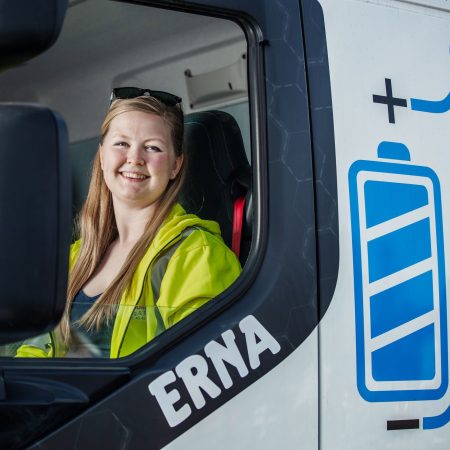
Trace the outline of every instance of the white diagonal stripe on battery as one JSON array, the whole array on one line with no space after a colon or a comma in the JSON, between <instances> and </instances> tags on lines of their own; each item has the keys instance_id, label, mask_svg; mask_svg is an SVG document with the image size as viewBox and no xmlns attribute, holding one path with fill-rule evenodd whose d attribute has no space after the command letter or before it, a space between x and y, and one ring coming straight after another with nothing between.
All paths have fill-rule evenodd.
<instances>
[{"instance_id":1,"label":"white diagonal stripe on battery","mask_svg":"<svg viewBox=\"0 0 450 450\"><path fill-rule=\"evenodd\" d=\"M419 330L435 322L435 311L430 311L406 323L384 333L374 338L370 339L369 347L369 351L372 352L377 350Z\"/></svg>"},{"instance_id":2,"label":"white diagonal stripe on battery","mask_svg":"<svg viewBox=\"0 0 450 450\"><path fill-rule=\"evenodd\" d=\"M420 275L433 269L433 258L428 258L415 264L373 282L368 285L367 290L367 295L370 297L384 291L396 286Z\"/></svg>"},{"instance_id":3,"label":"white diagonal stripe on battery","mask_svg":"<svg viewBox=\"0 0 450 450\"><path fill-rule=\"evenodd\" d=\"M365 233L367 241L370 241L377 238L388 234L424 219L429 218L431 214L431 210L429 205L427 205L396 217L366 229Z\"/></svg>"}]
</instances>

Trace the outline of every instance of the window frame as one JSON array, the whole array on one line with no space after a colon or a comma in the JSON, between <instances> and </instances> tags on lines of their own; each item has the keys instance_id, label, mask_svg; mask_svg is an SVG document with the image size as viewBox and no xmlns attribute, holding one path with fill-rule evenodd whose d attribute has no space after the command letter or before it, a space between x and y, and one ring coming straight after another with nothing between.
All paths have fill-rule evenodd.
<instances>
[{"instance_id":1,"label":"window frame","mask_svg":"<svg viewBox=\"0 0 450 450\"><path fill-rule=\"evenodd\" d=\"M113 0L126 4L131 4L190 14L197 14L232 21L240 27L247 42L247 74L251 153L252 186L253 206L252 240L251 249L241 275L229 288L178 323L130 355L116 359L104 358L50 358L46 359L1 357L4 369L12 368L27 371L30 366L59 370L65 368L72 369L75 361L78 370L95 367L100 369L104 368L131 369L157 360L167 349L172 347L235 303L248 290L255 279L262 263L267 233L267 150L265 125L266 121L263 57L264 42L260 28L251 17L238 11L191 4L181 6L168 4L159 0Z\"/></svg>"}]
</instances>

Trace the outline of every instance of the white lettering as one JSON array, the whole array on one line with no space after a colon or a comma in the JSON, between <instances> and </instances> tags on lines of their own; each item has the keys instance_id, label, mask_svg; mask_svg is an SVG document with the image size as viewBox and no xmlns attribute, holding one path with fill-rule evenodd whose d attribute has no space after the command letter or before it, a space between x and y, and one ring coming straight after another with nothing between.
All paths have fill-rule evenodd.
<instances>
[{"instance_id":1,"label":"white lettering","mask_svg":"<svg viewBox=\"0 0 450 450\"><path fill-rule=\"evenodd\" d=\"M175 427L189 417L192 411L189 405L185 404L177 411L173 406L181 397L179 392L176 388L168 392L165 387L177 380L173 371L168 371L163 374L150 383L148 387L151 394L155 396L170 427Z\"/></svg>"},{"instance_id":2,"label":"white lettering","mask_svg":"<svg viewBox=\"0 0 450 450\"><path fill-rule=\"evenodd\" d=\"M176 376L173 370L166 372L150 383L148 387L151 394L155 396L168 423L172 427L179 425L193 413L191 407L186 401L177 411L174 406L181 398L180 392L174 388L168 391L167 386L177 380L177 376L182 379L195 407L200 410L206 403L204 393L208 394L210 398L217 398L223 391L208 376L208 362L202 355L191 355L179 363L175 368ZM223 346L214 340L205 345L204 352L211 362L225 389L229 389L233 384L233 380L228 371L225 362L236 368L242 379L249 374L249 370L235 341L235 335L232 330L228 330L221 334L224 344ZM250 315L241 320L239 327L245 337L248 356L251 369L256 369L261 365L260 356L265 350L270 350L272 354L278 353L281 349L280 345L275 339L254 316Z\"/></svg>"},{"instance_id":3,"label":"white lettering","mask_svg":"<svg viewBox=\"0 0 450 450\"><path fill-rule=\"evenodd\" d=\"M209 342L205 347L205 353L211 360L216 370L225 389L229 388L234 384L224 363L225 361L236 367L241 378L245 377L249 372L235 342L235 336L232 330L228 330L221 334L225 344L224 346L214 341Z\"/></svg>"},{"instance_id":4,"label":"white lettering","mask_svg":"<svg viewBox=\"0 0 450 450\"><path fill-rule=\"evenodd\" d=\"M202 408L206 403L202 390L202 389L212 398L216 398L221 392L220 388L207 377L208 367L206 360L201 355L192 355L178 364L175 370L177 374L183 381L197 409Z\"/></svg>"},{"instance_id":5,"label":"white lettering","mask_svg":"<svg viewBox=\"0 0 450 450\"><path fill-rule=\"evenodd\" d=\"M260 366L260 360L259 355L268 349L274 354L278 353L281 348L279 343L275 339L262 325L254 316L250 315L242 320L239 324L239 327L245 336L250 365L253 370ZM257 336L259 338L259 342L255 341Z\"/></svg>"}]
</instances>

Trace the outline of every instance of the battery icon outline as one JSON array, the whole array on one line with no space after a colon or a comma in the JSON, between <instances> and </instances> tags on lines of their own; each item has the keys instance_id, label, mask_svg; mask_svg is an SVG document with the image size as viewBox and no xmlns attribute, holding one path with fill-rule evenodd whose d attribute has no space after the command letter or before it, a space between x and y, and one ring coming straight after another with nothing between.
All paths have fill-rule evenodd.
<instances>
[{"instance_id":1,"label":"battery icon outline","mask_svg":"<svg viewBox=\"0 0 450 450\"><path fill-rule=\"evenodd\" d=\"M401 162L358 160L349 169L349 182L354 274L357 378L358 389L362 397L369 401L386 401L431 400L441 398L448 388L448 353L445 272L440 185L437 175L431 168ZM424 276L431 277L433 306L431 310L396 326L381 324L382 331L373 329L381 327L371 316L371 307L379 296L392 289ZM374 184L390 183L405 186L419 186L427 192L427 204L399 215L386 218L375 225L367 221L365 186L367 182ZM433 356L430 351L427 359L433 358L435 376L422 376L413 380L404 375L396 379L396 372L403 359L391 360L392 367L381 367L378 353L387 354L390 344L397 345L404 338L424 331L434 333ZM405 234L407 229L420 227L429 229L430 245L430 257L396 269L386 258L386 268L373 263L378 243L389 239L396 234ZM384 142L379 145L378 153L380 158L409 160L409 150L402 144ZM378 375L374 377L373 361Z\"/></svg>"}]
</instances>

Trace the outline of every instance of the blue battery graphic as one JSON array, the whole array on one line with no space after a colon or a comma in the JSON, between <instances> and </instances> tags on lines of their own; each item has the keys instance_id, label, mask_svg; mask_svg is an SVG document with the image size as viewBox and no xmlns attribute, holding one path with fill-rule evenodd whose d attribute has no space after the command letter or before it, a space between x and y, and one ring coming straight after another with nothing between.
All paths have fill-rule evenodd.
<instances>
[{"instance_id":1,"label":"blue battery graphic","mask_svg":"<svg viewBox=\"0 0 450 450\"><path fill-rule=\"evenodd\" d=\"M368 401L401 401L438 399L443 396L448 386L448 350L445 271L440 185L436 173L428 167L412 165L408 148L400 143L382 142L378 148L379 161L358 160L349 169L349 181L354 273L357 381L359 393Z\"/></svg>"}]
</instances>

